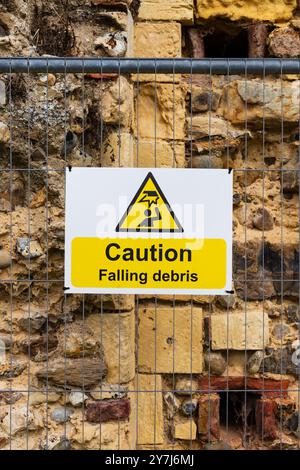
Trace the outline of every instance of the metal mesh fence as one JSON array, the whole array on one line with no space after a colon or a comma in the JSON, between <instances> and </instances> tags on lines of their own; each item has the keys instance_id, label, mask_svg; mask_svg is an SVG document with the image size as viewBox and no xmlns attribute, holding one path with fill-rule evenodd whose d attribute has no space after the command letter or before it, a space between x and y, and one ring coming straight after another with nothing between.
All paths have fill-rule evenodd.
<instances>
[{"instance_id":1,"label":"metal mesh fence","mask_svg":"<svg viewBox=\"0 0 300 470\"><path fill-rule=\"evenodd\" d=\"M299 119L300 101L299 60L81 59L27 59L1 58L0 157L0 244L0 309L0 447L8 449L228 449L299 448L299 234ZM64 291L64 176L71 166L110 166L120 167L229 168L234 174L233 281L234 291L225 297L72 295ZM215 348L212 342L211 316L225 315L224 348ZM261 319L254 327L265 348L253 347L251 320L258 315ZM143 320L150 310L154 331L148 332ZM234 322L237 317L242 318L242 328ZM153 353L151 365L144 357ZM199 327L198 317L200 309L203 320Z\"/></svg>"}]
</instances>

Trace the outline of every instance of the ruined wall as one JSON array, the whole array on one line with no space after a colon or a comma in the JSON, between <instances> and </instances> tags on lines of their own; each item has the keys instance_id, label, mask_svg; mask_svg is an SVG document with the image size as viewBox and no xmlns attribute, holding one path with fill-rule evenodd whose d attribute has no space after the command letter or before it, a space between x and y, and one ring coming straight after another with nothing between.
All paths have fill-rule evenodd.
<instances>
[{"instance_id":1,"label":"ruined wall","mask_svg":"<svg viewBox=\"0 0 300 470\"><path fill-rule=\"evenodd\" d=\"M300 81L298 76L269 77L201 76L144 75L119 77L114 74L83 74L1 75L0 82L0 448L35 449L235 448L297 447L299 327L298 293L299 259L298 174ZM234 169L234 293L224 297L146 296L92 296L66 295L63 289L64 209L64 166L151 166ZM44 1L2 0L0 7L0 56L75 55L125 57L218 57L299 57L300 48L300 18L295 0L234 1L174 0L66 0ZM245 392L221 393L221 389L243 390L252 390L244 403Z\"/></svg>"}]
</instances>

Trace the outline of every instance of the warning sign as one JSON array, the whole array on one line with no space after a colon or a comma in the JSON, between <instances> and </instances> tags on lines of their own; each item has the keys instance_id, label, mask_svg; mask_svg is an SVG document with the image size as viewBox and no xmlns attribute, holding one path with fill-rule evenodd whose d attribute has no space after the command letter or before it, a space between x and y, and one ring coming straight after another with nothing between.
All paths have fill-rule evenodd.
<instances>
[{"instance_id":1,"label":"warning sign","mask_svg":"<svg viewBox=\"0 0 300 470\"><path fill-rule=\"evenodd\" d=\"M232 175L226 170L170 169L146 169L74 168L67 172L66 183L65 287L67 292L76 293L139 293L224 294L231 290L232 212Z\"/></svg>"},{"instance_id":2,"label":"warning sign","mask_svg":"<svg viewBox=\"0 0 300 470\"><path fill-rule=\"evenodd\" d=\"M146 177L141 186L138 190L121 220L116 229L117 232L167 232L171 233L176 232L183 232L183 230L168 202L151 172L149 172Z\"/></svg>"}]
</instances>

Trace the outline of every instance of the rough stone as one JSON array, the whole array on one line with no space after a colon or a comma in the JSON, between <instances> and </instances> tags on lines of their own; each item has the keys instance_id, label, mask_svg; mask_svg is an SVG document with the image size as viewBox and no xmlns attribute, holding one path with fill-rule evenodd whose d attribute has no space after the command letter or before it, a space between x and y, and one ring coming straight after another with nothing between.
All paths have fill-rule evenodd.
<instances>
[{"instance_id":1,"label":"rough stone","mask_svg":"<svg viewBox=\"0 0 300 470\"><path fill-rule=\"evenodd\" d=\"M136 139L134 143L134 152L133 150L134 161L137 167L143 167L147 168L156 167L176 167L181 168L185 166L185 149L184 142L169 142L165 140L154 140Z\"/></svg>"},{"instance_id":2,"label":"rough stone","mask_svg":"<svg viewBox=\"0 0 300 470\"><path fill-rule=\"evenodd\" d=\"M61 395L61 394L54 392L50 392L46 393L39 390L32 390L29 395L29 405L36 406L34 405L39 405L45 403L52 403L56 402L60 399Z\"/></svg>"},{"instance_id":3,"label":"rough stone","mask_svg":"<svg viewBox=\"0 0 300 470\"><path fill-rule=\"evenodd\" d=\"M132 135L128 132L111 132L107 137L104 142L103 147L103 153L101 162L102 166L128 167L132 167L135 157L135 153L133 149L133 140Z\"/></svg>"},{"instance_id":4,"label":"rough stone","mask_svg":"<svg viewBox=\"0 0 300 470\"><path fill-rule=\"evenodd\" d=\"M193 24L193 0L141 0L138 15L139 20L150 20L154 21L159 20L172 21L176 21L180 22L184 24Z\"/></svg>"},{"instance_id":5,"label":"rough stone","mask_svg":"<svg viewBox=\"0 0 300 470\"><path fill-rule=\"evenodd\" d=\"M139 369L141 372L164 373L200 373L202 370L202 308L193 307L192 312L190 307L177 307L174 313L171 307L154 307L144 308L140 305L139 314L139 352L138 356L139 364ZM191 345L191 331L193 332Z\"/></svg>"},{"instance_id":6,"label":"rough stone","mask_svg":"<svg viewBox=\"0 0 300 470\"><path fill-rule=\"evenodd\" d=\"M198 401L195 397L194 399L190 399L184 400L182 404L181 409L184 415L188 416L192 416L196 411L198 406Z\"/></svg>"},{"instance_id":7,"label":"rough stone","mask_svg":"<svg viewBox=\"0 0 300 470\"><path fill-rule=\"evenodd\" d=\"M290 327L284 323L281 322L281 323L275 325L272 330L272 336L273 334L275 338L281 342L285 340L286 336L290 334L291 332Z\"/></svg>"},{"instance_id":8,"label":"rough stone","mask_svg":"<svg viewBox=\"0 0 300 470\"><path fill-rule=\"evenodd\" d=\"M15 403L20 400L23 396L23 394L19 392L11 392L3 391L5 392L0 392L0 404L4 403L3 402L10 405Z\"/></svg>"},{"instance_id":9,"label":"rough stone","mask_svg":"<svg viewBox=\"0 0 300 470\"><path fill-rule=\"evenodd\" d=\"M289 418L287 422L287 426L289 429L290 430L297 435L299 431L299 415L296 411L295 414L294 412L290 418Z\"/></svg>"},{"instance_id":10,"label":"rough stone","mask_svg":"<svg viewBox=\"0 0 300 470\"><path fill-rule=\"evenodd\" d=\"M92 403L88 403L86 409L86 417L87 421L95 423L100 423L109 421L120 420L128 419L130 414L130 399L118 399L116 400L107 400L99 401Z\"/></svg>"},{"instance_id":11,"label":"rough stone","mask_svg":"<svg viewBox=\"0 0 300 470\"><path fill-rule=\"evenodd\" d=\"M58 451L71 450L71 442L67 439L65 437L61 437L57 443L56 441L54 445L50 447L49 444L47 450L53 450Z\"/></svg>"},{"instance_id":12,"label":"rough stone","mask_svg":"<svg viewBox=\"0 0 300 470\"><path fill-rule=\"evenodd\" d=\"M65 344L64 346L64 350L66 357L80 357L93 355L99 351L99 342L93 334L93 331L88 328L84 324L84 328L80 328L76 331L67 331Z\"/></svg>"},{"instance_id":13,"label":"rough stone","mask_svg":"<svg viewBox=\"0 0 300 470\"><path fill-rule=\"evenodd\" d=\"M9 142L10 138L10 132L9 128L4 122L0 122L0 144L5 144Z\"/></svg>"},{"instance_id":14,"label":"rough stone","mask_svg":"<svg viewBox=\"0 0 300 470\"><path fill-rule=\"evenodd\" d=\"M191 418L190 420L180 421L175 423L174 428L174 438L176 439L189 440L194 440L196 439L197 427L195 423Z\"/></svg>"},{"instance_id":15,"label":"rough stone","mask_svg":"<svg viewBox=\"0 0 300 470\"><path fill-rule=\"evenodd\" d=\"M108 371L107 380L110 383L126 383L133 379L135 374L135 321L133 313L115 313L113 314L95 314L89 315L85 322L86 326L90 327L94 332L95 336L101 338L101 342L103 349Z\"/></svg>"},{"instance_id":16,"label":"rough stone","mask_svg":"<svg viewBox=\"0 0 300 470\"><path fill-rule=\"evenodd\" d=\"M127 128L131 126L132 116L133 88L125 77L121 76L115 81L104 91L99 104L103 121L108 124L120 125Z\"/></svg>"},{"instance_id":17,"label":"rough stone","mask_svg":"<svg viewBox=\"0 0 300 470\"><path fill-rule=\"evenodd\" d=\"M205 443L203 447L204 450L215 451L234 450L228 443L222 440L220 440L218 441Z\"/></svg>"},{"instance_id":18,"label":"rough stone","mask_svg":"<svg viewBox=\"0 0 300 470\"><path fill-rule=\"evenodd\" d=\"M220 96L218 93L209 91L203 91L196 93L192 93L192 110L194 113L210 111L216 111L218 107Z\"/></svg>"},{"instance_id":19,"label":"rough stone","mask_svg":"<svg viewBox=\"0 0 300 470\"><path fill-rule=\"evenodd\" d=\"M24 330L30 332L36 332L40 330L46 322L47 321L47 317L39 312L35 311L32 312L28 310L27 314L28 315L23 317L18 320L18 325Z\"/></svg>"},{"instance_id":20,"label":"rough stone","mask_svg":"<svg viewBox=\"0 0 300 470\"><path fill-rule=\"evenodd\" d=\"M92 306L105 311L115 311L119 312L130 311L134 308L135 302L135 296L127 294L127 295L104 294L102 295L95 295L97 296L90 295L88 300L90 300Z\"/></svg>"},{"instance_id":21,"label":"rough stone","mask_svg":"<svg viewBox=\"0 0 300 470\"><path fill-rule=\"evenodd\" d=\"M11 337L11 334L1 333L0 334L0 340L1 342L3 347L7 350L11 348L13 344L13 337Z\"/></svg>"},{"instance_id":22,"label":"rough stone","mask_svg":"<svg viewBox=\"0 0 300 470\"><path fill-rule=\"evenodd\" d=\"M298 306L294 305L289 305L286 310L286 314L288 323L298 323L299 321L299 311Z\"/></svg>"},{"instance_id":23,"label":"rough stone","mask_svg":"<svg viewBox=\"0 0 300 470\"><path fill-rule=\"evenodd\" d=\"M42 249L40 245L37 241L29 239L28 237L21 237L17 239L17 251L26 259L32 259L40 257L43 253Z\"/></svg>"},{"instance_id":24,"label":"rough stone","mask_svg":"<svg viewBox=\"0 0 300 470\"><path fill-rule=\"evenodd\" d=\"M206 353L204 357L207 370L212 374L217 375L222 375L225 371L227 367L227 365L226 361L223 356L219 353L215 353L210 351Z\"/></svg>"},{"instance_id":25,"label":"rough stone","mask_svg":"<svg viewBox=\"0 0 300 470\"><path fill-rule=\"evenodd\" d=\"M3 249L0 249L0 269L4 269L10 266L11 264L11 259L12 259L10 254L7 250Z\"/></svg>"},{"instance_id":26,"label":"rough stone","mask_svg":"<svg viewBox=\"0 0 300 470\"><path fill-rule=\"evenodd\" d=\"M285 171L282 176L282 185L283 193L286 195L294 194L295 193L299 193L299 181L297 177L297 172L295 171Z\"/></svg>"},{"instance_id":27,"label":"rough stone","mask_svg":"<svg viewBox=\"0 0 300 470\"><path fill-rule=\"evenodd\" d=\"M194 139L208 138L213 141L210 143L213 145L215 139L224 139L223 144L224 147L229 146L236 146L240 139L244 138L249 132L244 129L239 129L232 126L224 119L215 116L211 114L210 117L203 114L193 116L193 118L187 117L186 123L190 136Z\"/></svg>"},{"instance_id":28,"label":"rough stone","mask_svg":"<svg viewBox=\"0 0 300 470\"><path fill-rule=\"evenodd\" d=\"M80 421L80 417L76 422L72 419L73 427L69 435L70 440L73 448L79 450L91 450L95 449L108 450L134 450L136 445L135 440L135 429L132 423L128 422L128 420L121 420L111 421L104 423L92 423Z\"/></svg>"},{"instance_id":29,"label":"rough stone","mask_svg":"<svg viewBox=\"0 0 300 470\"><path fill-rule=\"evenodd\" d=\"M137 434L137 445L146 444L153 445L162 444L164 440L163 403L162 392L162 380L160 375L142 374L138 374L137 380L138 394L137 425L138 425Z\"/></svg>"},{"instance_id":30,"label":"rough stone","mask_svg":"<svg viewBox=\"0 0 300 470\"><path fill-rule=\"evenodd\" d=\"M248 358L247 365L247 372L250 374L255 374L259 372L261 365L265 355L264 351L256 351Z\"/></svg>"},{"instance_id":31,"label":"rough stone","mask_svg":"<svg viewBox=\"0 0 300 470\"><path fill-rule=\"evenodd\" d=\"M228 309L232 309L235 307L236 303L236 297L234 294L231 294L227 295L217 296L216 298L218 305L219 305L224 308Z\"/></svg>"},{"instance_id":32,"label":"rough stone","mask_svg":"<svg viewBox=\"0 0 300 470\"><path fill-rule=\"evenodd\" d=\"M253 218L253 226L258 229L263 231L266 230L272 230L274 225L274 218L266 208L258 208Z\"/></svg>"},{"instance_id":33,"label":"rough stone","mask_svg":"<svg viewBox=\"0 0 300 470\"><path fill-rule=\"evenodd\" d=\"M81 387L83 384L87 387L98 383L106 374L107 370L104 361L99 358L82 358L78 359L67 359L67 361L61 360L57 360L49 361L49 367L47 368L38 370L36 374L39 379L48 379L48 381L57 385L64 386L64 385Z\"/></svg>"},{"instance_id":34,"label":"rough stone","mask_svg":"<svg viewBox=\"0 0 300 470\"><path fill-rule=\"evenodd\" d=\"M88 396L82 391L72 391L69 395L68 399L72 406L77 407L77 406L81 406L88 398Z\"/></svg>"},{"instance_id":35,"label":"rough stone","mask_svg":"<svg viewBox=\"0 0 300 470\"><path fill-rule=\"evenodd\" d=\"M54 74L50 74L46 74L45 75L39 76L39 82L44 85L47 86L47 85L51 87L55 85L56 81L56 76Z\"/></svg>"},{"instance_id":36,"label":"rough stone","mask_svg":"<svg viewBox=\"0 0 300 470\"><path fill-rule=\"evenodd\" d=\"M90 392L91 397L96 400L113 399L118 399L123 398L127 396L128 388L129 387L119 384L114 384L104 383L102 382L100 386L95 387L95 389Z\"/></svg>"},{"instance_id":37,"label":"rough stone","mask_svg":"<svg viewBox=\"0 0 300 470\"><path fill-rule=\"evenodd\" d=\"M1 79L0 82L0 106L4 106L6 103L6 89L5 84Z\"/></svg>"},{"instance_id":38,"label":"rough stone","mask_svg":"<svg viewBox=\"0 0 300 470\"><path fill-rule=\"evenodd\" d=\"M187 376L185 377L177 377L175 385L175 390L176 394L181 395L186 395L191 396L191 394L196 393L199 389L198 381L196 379L189 377L191 376Z\"/></svg>"},{"instance_id":39,"label":"rough stone","mask_svg":"<svg viewBox=\"0 0 300 470\"><path fill-rule=\"evenodd\" d=\"M169 22L167 29L164 23L156 23L151 22L147 23L136 23L134 29L134 57L153 58L166 58L181 57L181 25L177 23L173 23ZM173 77L169 74L157 74L155 78L155 74L139 74L139 76L133 76L133 80L146 81L154 81L155 79L159 82L173 82ZM174 76L174 80L178 83L178 75Z\"/></svg>"},{"instance_id":40,"label":"rough stone","mask_svg":"<svg viewBox=\"0 0 300 470\"><path fill-rule=\"evenodd\" d=\"M248 310L247 313L243 312L232 312L229 317L225 314L211 315L211 331L212 349L215 350L223 349L244 350L256 350L263 349L268 345L269 339L269 323L268 314L254 310Z\"/></svg>"},{"instance_id":41,"label":"rough stone","mask_svg":"<svg viewBox=\"0 0 300 470\"><path fill-rule=\"evenodd\" d=\"M223 163L222 159L217 157L213 155L197 155L192 154L190 158L192 168L207 168L211 169L216 168L223 168Z\"/></svg>"},{"instance_id":42,"label":"rough stone","mask_svg":"<svg viewBox=\"0 0 300 470\"><path fill-rule=\"evenodd\" d=\"M8 435L13 436L22 431L26 430L31 431L37 429L37 426L35 422L35 418L33 413L29 410L28 410L27 406L22 406L17 408L12 406L11 411L12 412L8 412L0 424L0 426Z\"/></svg>"},{"instance_id":43,"label":"rough stone","mask_svg":"<svg viewBox=\"0 0 300 470\"><path fill-rule=\"evenodd\" d=\"M16 377L17 377L22 374L22 373L26 368L26 364L16 362L13 358L11 361L8 357L7 360L3 362L0 361L0 379L10 379Z\"/></svg>"},{"instance_id":44,"label":"rough stone","mask_svg":"<svg viewBox=\"0 0 300 470\"><path fill-rule=\"evenodd\" d=\"M127 49L127 33L122 31L113 32L107 33L103 36L97 37L94 43L96 48L101 48L108 56L113 57L121 57L125 56Z\"/></svg>"},{"instance_id":45,"label":"rough stone","mask_svg":"<svg viewBox=\"0 0 300 470\"><path fill-rule=\"evenodd\" d=\"M65 407L59 407L57 408L56 408L52 411L50 416L52 420L58 423L63 423L69 421L69 420L73 413L73 411L71 408Z\"/></svg>"},{"instance_id":46,"label":"rough stone","mask_svg":"<svg viewBox=\"0 0 300 470\"><path fill-rule=\"evenodd\" d=\"M200 435L200 440L207 442L216 441L220 440L220 396L217 394L211 393L208 395L202 395L199 397L198 416L198 432Z\"/></svg>"},{"instance_id":47,"label":"rough stone","mask_svg":"<svg viewBox=\"0 0 300 470\"><path fill-rule=\"evenodd\" d=\"M264 118L266 125L277 124L283 120L287 123L297 123L299 119L299 108L297 104L299 101L299 81L285 82L281 83L279 79L266 79L264 83L260 79L236 80L224 88L219 110L225 119L229 119L233 125L244 125L246 119L249 126L261 126ZM230 106L226 105L230 101Z\"/></svg>"},{"instance_id":48,"label":"rough stone","mask_svg":"<svg viewBox=\"0 0 300 470\"><path fill-rule=\"evenodd\" d=\"M240 0L239 2L219 0L196 0L196 14L199 21L208 20L208 19L212 20L219 17L233 21L262 21L279 22L288 21L292 16L297 4L297 0Z\"/></svg>"},{"instance_id":49,"label":"rough stone","mask_svg":"<svg viewBox=\"0 0 300 470\"><path fill-rule=\"evenodd\" d=\"M268 38L269 50L271 56L278 57L288 57L295 58L299 57L300 53L300 34L292 28L288 27L281 27L273 30L270 34Z\"/></svg>"},{"instance_id":50,"label":"rough stone","mask_svg":"<svg viewBox=\"0 0 300 470\"><path fill-rule=\"evenodd\" d=\"M265 356L260 368L260 372L266 373L281 374L289 374L293 375L297 377L299 372L299 366L300 362L299 357L299 350L294 350L291 344L275 349L270 349L269 353Z\"/></svg>"},{"instance_id":51,"label":"rough stone","mask_svg":"<svg viewBox=\"0 0 300 470\"><path fill-rule=\"evenodd\" d=\"M167 413L169 418L173 418L175 414L176 414L180 407L180 403L178 399L176 397L174 393L170 392L166 392L165 394L164 392L163 398L167 408Z\"/></svg>"},{"instance_id":52,"label":"rough stone","mask_svg":"<svg viewBox=\"0 0 300 470\"><path fill-rule=\"evenodd\" d=\"M153 139L155 135L157 139L184 140L185 136L184 130L185 108L185 93L183 88L179 85L157 83L156 85L149 83L140 85L138 98L138 126L135 122L135 135L142 139Z\"/></svg>"}]
</instances>

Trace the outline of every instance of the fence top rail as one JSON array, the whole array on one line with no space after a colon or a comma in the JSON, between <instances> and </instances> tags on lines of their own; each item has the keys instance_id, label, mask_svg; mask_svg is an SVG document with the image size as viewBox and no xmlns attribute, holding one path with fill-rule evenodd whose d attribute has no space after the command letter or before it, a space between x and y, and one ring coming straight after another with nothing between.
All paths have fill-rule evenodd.
<instances>
[{"instance_id":1,"label":"fence top rail","mask_svg":"<svg viewBox=\"0 0 300 470\"><path fill-rule=\"evenodd\" d=\"M62 58L49 56L50 57L0 57L0 73L45 73L49 72L56 73L103 73L134 74L145 73L160 74L164 73L175 74L222 74L227 75L241 74L245 75L250 74L257 74L261 75L270 74L300 74L300 59L280 59L276 58L258 59L247 59L223 58L201 59L179 58L170 59L146 58L105 58L71 57Z\"/></svg>"}]
</instances>

